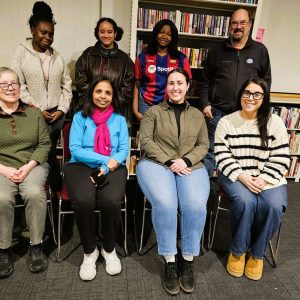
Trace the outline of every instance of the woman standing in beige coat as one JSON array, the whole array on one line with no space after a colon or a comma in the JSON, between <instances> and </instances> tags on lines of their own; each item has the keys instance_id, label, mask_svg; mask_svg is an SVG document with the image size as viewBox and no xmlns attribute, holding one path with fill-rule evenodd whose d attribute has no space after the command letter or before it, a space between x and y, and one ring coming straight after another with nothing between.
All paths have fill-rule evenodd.
<instances>
[{"instance_id":1,"label":"woman standing in beige coat","mask_svg":"<svg viewBox=\"0 0 300 300\"><path fill-rule=\"evenodd\" d=\"M62 56L50 46L53 42L55 22L51 8L44 1L37 1L33 7L33 12L29 20L32 38L22 43L18 48L12 60L12 67L17 73L20 79L21 87L21 92L20 97L23 102L40 108L47 123L52 145L49 155L48 162L50 166L49 180L50 186L53 192L59 192L62 187L62 183L59 166L56 156L56 147L64 121L64 116L68 111L72 97L71 82L70 76Z\"/></svg>"}]
</instances>

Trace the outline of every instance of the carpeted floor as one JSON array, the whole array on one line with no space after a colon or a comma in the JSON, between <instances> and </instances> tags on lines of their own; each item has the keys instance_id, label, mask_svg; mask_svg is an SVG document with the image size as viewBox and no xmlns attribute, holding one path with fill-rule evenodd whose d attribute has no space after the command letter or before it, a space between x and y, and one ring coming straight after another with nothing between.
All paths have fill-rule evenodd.
<instances>
[{"instance_id":1,"label":"carpeted floor","mask_svg":"<svg viewBox=\"0 0 300 300\"><path fill-rule=\"evenodd\" d=\"M78 247L79 239L75 229L73 237L63 245L62 256L67 256L62 263L55 262L55 249L50 239L46 243L46 249L50 257L48 270L40 274L31 274L26 268L26 248L21 241L14 246L15 261L15 269L11 278L0 280L0 299L134 299L171 299L163 290L161 284L161 277L163 270L162 259L158 256L156 246L144 255L140 256L135 252L122 260L123 269L121 275L112 277L106 274L102 257L98 262L98 272L96 278L91 282L82 282L77 274L82 258L82 247ZM255 282L243 277L236 279L226 273L225 266L227 255L226 248L230 242L229 224L228 215L224 214L219 218L214 247L210 252L205 251L203 255L195 259L194 267L196 279L196 287L194 293L189 295L180 292L176 299L300 299L300 194L300 183L290 182L288 186L289 192L289 204L283 223L277 268L272 268L266 261L262 280ZM145 247L149 247L156 240L153 233ZM134 244L131 238L129 245L132 249Z\"/></svg>"}]
</instances>

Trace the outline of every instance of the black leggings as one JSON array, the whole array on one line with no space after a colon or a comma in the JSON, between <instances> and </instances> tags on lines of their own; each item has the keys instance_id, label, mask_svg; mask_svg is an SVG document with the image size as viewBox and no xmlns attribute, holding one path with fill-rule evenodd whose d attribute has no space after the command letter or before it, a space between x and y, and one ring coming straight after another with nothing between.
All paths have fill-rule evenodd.
<instances>
[{"instance_id":1,"label":"black leggings","mask_svg":"<svg viewBox=\"0 0 300 300\"><path fill-rule=\"evenodd\" d=\"M114 249L119 228L121 213L121 205L125 194L127 177L127 168L123 165L119 166L117 170L110 172L106 175L109 183L100 190L95 188L89 177L94 169L79 163L68 164L65 170L65 175L64 179L66 184L71 201L74 206L75 221L78 229L84 252L86 254L92 253L96 247L96 227L95 225L96 217L94 212L96 208L99 208L101 212L101 223L103 239L103 247L105 251L110 252Z\"/></svg>"}]
</instances>

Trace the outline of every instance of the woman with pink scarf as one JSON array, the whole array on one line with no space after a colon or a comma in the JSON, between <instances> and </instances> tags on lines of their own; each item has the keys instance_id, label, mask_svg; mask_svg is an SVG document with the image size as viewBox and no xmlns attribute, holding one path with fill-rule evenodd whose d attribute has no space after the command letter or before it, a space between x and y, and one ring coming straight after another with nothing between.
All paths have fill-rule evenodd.
<instances>
[{"instance_id":1,"label":"woman with pink scarf","mask_svg":"<svg viewBox=\"0 0 300 300\"><path fill-rule=\"evenodd\" d=\"M120 222L122 198L125 192L127 176L127 170L124 163L129 150L128 135L128 129L125 117L120 115L118 105L115 97L116 93L112 83L108 78L102 77L93 81L89 87L88 98L81 110L74 115L70 133L70 143L71 159L65 170L65 180L72 203L74 207L75 219L83 247L84 256L79 273L80 278L85 281L93 280L96 275L96 263L99 253L96 243L95 208L99 208L101 212L101 224L103 239L101 252L106 264L106 272L111 275L115 275L121 273L121 263L115 251L115 244ZM106 183L103 184L102 176L106 177Z\"/></svg>"}]
</instances>

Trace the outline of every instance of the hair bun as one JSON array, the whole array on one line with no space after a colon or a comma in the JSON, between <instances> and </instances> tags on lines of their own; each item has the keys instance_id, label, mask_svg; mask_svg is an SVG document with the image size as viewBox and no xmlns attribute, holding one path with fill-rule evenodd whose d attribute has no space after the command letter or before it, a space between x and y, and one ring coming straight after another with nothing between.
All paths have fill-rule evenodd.
<instances>
[{"instance_id":1,"label":"hair bun","mask_svg":"<svg viewBox=\"0 0 300 300\"><path fill-rule=\"evenodd\" d=\"M50 19L53 19L53 15L51 7L46 3L43 1L38 1L34 3L33 9L32 11L34 16L41 17L46 17Z\"/></svg>"}]
</instances>

